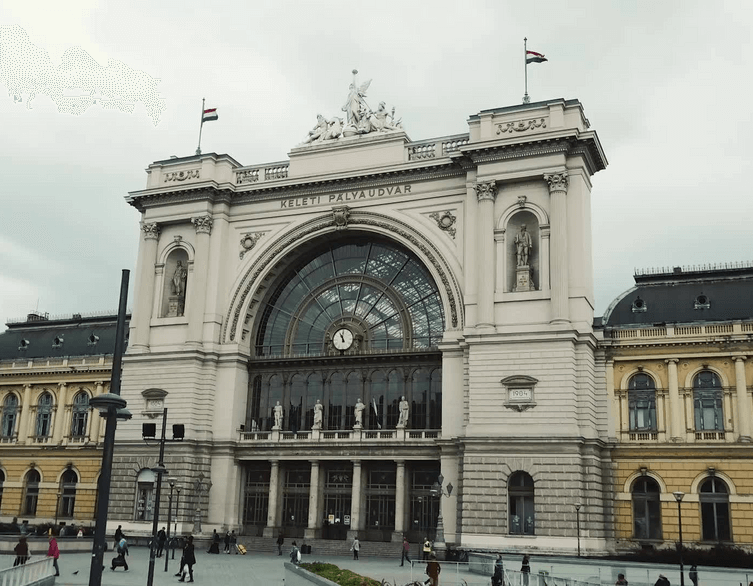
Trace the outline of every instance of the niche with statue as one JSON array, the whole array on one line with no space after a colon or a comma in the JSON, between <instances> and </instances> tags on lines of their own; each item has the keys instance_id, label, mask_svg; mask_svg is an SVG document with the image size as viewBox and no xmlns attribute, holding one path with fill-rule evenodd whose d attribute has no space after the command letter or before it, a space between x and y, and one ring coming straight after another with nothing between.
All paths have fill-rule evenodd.
<instances>
[{"instance_id":1,"label":"niche with statue","mask_svg":"<svg viewBox=\"0 0 753 586\"><path fill-rule=\"evenodd\" d=\"M528 211L522 211L511 217L506 230L508 279L509 291L516 292L527 292L539 289L540 254L540 245L539 224L535 215Z\"/></svg>"},{"instance_id":2,"label":"niche with statue","mask_svg":"<svg viewBox=\"0 0 753 586\"><path fill-rule=\"evenodd\" d=\"M166 317L180 317L184 316L185 308L185 303L188 285L188 254L184 249L180 248L171 252L166 261L164 269L164 280L161 316Z\"/></svg>"}]
</instances>

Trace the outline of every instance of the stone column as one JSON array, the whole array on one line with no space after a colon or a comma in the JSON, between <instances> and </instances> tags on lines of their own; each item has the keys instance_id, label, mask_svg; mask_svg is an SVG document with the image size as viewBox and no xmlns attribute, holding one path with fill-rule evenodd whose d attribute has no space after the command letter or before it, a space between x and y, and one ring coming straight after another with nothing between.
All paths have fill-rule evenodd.
<instances>
[{"instance_id":1,"label":"stone column","mask_svg":"<svg viewBox=\"0 0 753 586\"><path fill-rule=\"evenodd\" d=\"M745 377L745 369L744 362L746 358L742 356L733 357L735 364L736 400L736 429L738 433L738 442L751 443L751 415L750 400L748 399L746 382Z\"/></svg>"},{"instance_id":2,"label":"stone column","mask_svg":"<svg viewBox=\"0 0 753 586\"><path fill-rule=\"evenodd\" d=\"M133 338L130 344L132 349L147 349L149 345L150 322L152 317L155 283L155 266L160 228L157 223L141 223L143 237L140 272L138 276L137 305L134 311L132 322L135 326Z\"/></svg>"},{"instance_id":3,"label":"stone column","mask_svg":"<svg viewBox=\"0 0 753 586\"><path fill-rule=\"evenodd\" d=\"M619 395L615 392L614 383L614 360L608 359L606 362L606 384L607 396L611 410L610 416L608 419L608 435L609 441L618 441L617 424L620 419L620 406Z\"/></svg>"},{"instance_id":4,"label":"stone column","mask_svg":"<svg viewBox=\"0 0 753 586\"><path fill-rule=\"evenodd\" d=\"M478 213L477 222L478 230L477 271L478 282L477 291L477 322L476 327L493 328L495 323L494 314L494 288L495 284L494 255L494 205L497 193L496 181L478 182L475 187L478 204Z\"/></svg>"},{"instance_id":5,"label":"stone column","mask_svg":"<svg viewBox=\"0 0 753 586\"><path fill-rule=\"evenodd\" d=\"M561 173L544 175L544 179L548 183L550 192L551 232L550 242L551 250L551 287L552 323L560 323L569 321L569 274L567 201L566 199L569 179L565 171Z\"/></svg>"},{"instance_id":6,"label":"stone column","mask_svg":"<svg viewBox=\"0 0 753 586\"><path fill-rule=\"evenodd\" d=\"M500 293L507 292L507 278L505 244L505 229L500 230L495 230L494 234L495 248L495 270L496 274L495 287L495 293Z\"/></svg>"},{"instance_id":7,"label":"stone column","mask_svg":"<svg viewBox=\"0 0 753 586\"><path fill-rule=\"evenodd\" d=\"M31 411L32 407L31 402L31 384L25 384L24 388L18 432L18 443L27 443L29 432L29 423L31 415Z\"/></svg>"},{"instance_id":8,"label":"stone column","mask_svg":"<svg viewBox=\"0 0 753 586\"><path fill-rule=\"evenodd\" d=\"M402 542L402 538L405 530L405 501L406 497L405 474L405 460L396 460L396 482L395 505L395 528L392 537L392 542Z\"/></svg>"},{"instance_id":9,"label":"stone column","mask_svg":"<svg viewBox=\"0 0 753 586\"><path fill-rule=\"evenodd\" d=\"M320 484L319 480L320 462L316 460L311 460L310 488L309 501L308 526L304 533L304 537L308 539L314 539L318 537L317 530L320 524L320 520L321 514L319 509L320 497Z\"/></svg>"},{"instance_id":10,"label":"stone column","mask_svg":"<svg viewBox=\"0 0 753 586\"><path fill-rule=\"evenodd\" d=\"M264 537L276 537L279 532L278 519L278 504L280 489L280 469L278 460L270 460L271 467L270 482L268 505L268 517L267 526L263 532Z\"/></svg>"},{"instance_id":11,"label":"stone column","mask_svg":"<svg viewBox=\"0 0 753 586\"><path fill-rule=\"evenodd\" d=\"M187 342L201 343L203 339L203 330L206 296L206 276L208 272L208 267L210 236L213 223L211 216L206 215L191 219L197 233L196 251L193 270L189 276L186 288L186 304L190 309L188 313L189 321Z\"/></svg>"},{"instance_id":12,"label":"stone column","mask_svg":"<svg viewBox=\"0 0 753 586\"><path fill-rule=\"evenodd\" d=\"M347 535L349 540L358 536L362 526L361 508L362 498L362 466L360 460L353 460L352 486L351 507L351 519L350 528Z\"/></svg>"},{"instance_id":13,"label":"stone column","mask_svg":"<svg viewBox=\"0 0 753 586\"><path fill-rule=\"evenodd\" d=\"M550 287L550 247L550 225L539 225L541 246L539 260L539 273L538 278L540 291L549 291Z\"/></svg>"},{"instance_id":14,"label":"stone column","mask_svg":"<svg viewBox=\"0 0 753 586\"><path fill-rule=\"evenodd\" d=\"M678 359L668 359L666 361L668 372L668 388L670 417L668 434L670 441L677 442L683 442L687 438L683 424L684 416L679 394L677 367Z\"/></svg>"},{"instance_id":15,"label":"stone column","mask_svg":"<svg viewBox=\"0 0 753 586\"><path fill-rule=\"evenodd\" d=\"M92 410L89 415L89 423L88 421L89 431L88 436L90 442L98 443L99 439L102 419L99 415L97 410ZM102 395L104 386L103 381L97 381L96 384L95 396Z\"/></svg>"},{"instance_id":16,"label":"stone column","mask_svg":"<svg viewBox=\"0 0 753 586\"><path fill-rule=\"evenodd\" d=\"M55 413L53 433L53 444L61 444L64 433L64 429L66 424L65 410L67 397L67 383L58 383L59 388L58 395L55 407Z\"/></svg>"}]
</instances>

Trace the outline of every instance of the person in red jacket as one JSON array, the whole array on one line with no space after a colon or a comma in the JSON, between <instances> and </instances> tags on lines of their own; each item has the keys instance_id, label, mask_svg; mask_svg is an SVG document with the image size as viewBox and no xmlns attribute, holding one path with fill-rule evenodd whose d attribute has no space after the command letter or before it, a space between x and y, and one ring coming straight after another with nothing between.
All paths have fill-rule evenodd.
<instances>
[{"instance_id":1,"label":"person in red jacket","mask_svg":"<svg viewBox=\"0 0 753 586\"><path fill-rule=\"evenodd\" d=\"M55 577L60 575L59 571L58 560L60 554L57 542L54 536L50 534L49 539L49 549L48 547L47 557L53 557L53 564L56 572Z\"/></svg>"}]
</instances>

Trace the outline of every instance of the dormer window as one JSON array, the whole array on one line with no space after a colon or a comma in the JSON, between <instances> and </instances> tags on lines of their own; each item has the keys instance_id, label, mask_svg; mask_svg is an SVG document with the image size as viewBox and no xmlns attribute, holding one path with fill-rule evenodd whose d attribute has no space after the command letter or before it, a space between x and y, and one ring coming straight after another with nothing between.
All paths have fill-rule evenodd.
<instances>
[{"instance_id":1,"label":"dormer window","mask_svg":"<svg viewBox=\"0 0 753 586\"><path fill-rule=\"evenodd\" d=\"M22 338L19 343L18 350L27 350L27 349L30 344L30 342L26 339Z\"/></svg>"},{"instance_id":2,"label":"dormer window","mask_svg":"<svg viewBox=\"0 0 753 586\"><path fill-rule=\"evenodd\" d=\"M634 313L643 312L647 312L647 307L645 301L638 296L632 303L632 310Z\"/></svg>"},{"instance_id":3,"label":"dormer window","mask_svg":"<svg viewBox=\"0 0 753 586\"><path fill-rule=\"evenodd\" d=\"M53 339L52 347L55 348L62 348L64 342L62 333Z\"/></svg>"},{"instance_id":4,"label":"dormer window","mask_svg":"<svg viewBox=\"0 0 753 586\"><path fill-rule=\"evenodd\" d=\"M694 302L694 310L705 309L710 309L710 301L708 297L702 293L697 296Z\"/></svg>"},{"instance_id":5,"label":"dormer window","mask_svg":"<svg viewBox=\"0 0 753 586\"><path fill-rule=\"evenodd\" d=\"M89 337L88 340L88 346L96 346L100 338L96 335L92 333Z\"/></svg>"}]
</instances>

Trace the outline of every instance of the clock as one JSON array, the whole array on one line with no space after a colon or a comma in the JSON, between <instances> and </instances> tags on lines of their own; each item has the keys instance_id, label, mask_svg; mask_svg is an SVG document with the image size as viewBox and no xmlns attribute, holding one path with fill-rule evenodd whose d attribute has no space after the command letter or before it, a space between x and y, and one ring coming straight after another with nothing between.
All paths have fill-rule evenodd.
<instances>
[{"instance_id":1,"label":"clock","mask_svg":"<svg viewBox=\"0 0 753 586\"><path fill-rule=\"evenodd\" d=\"M333 335L332 343L334 347L338 350L343 351L348 350L352 345L354 340L354 336L352 332L347 328L344 327L337 330Z\"/></svg>"}]
</instances>

